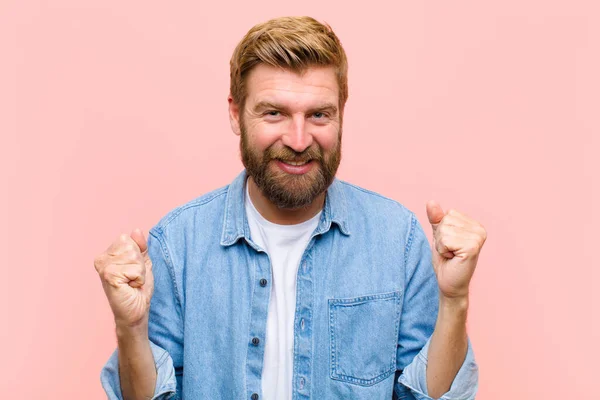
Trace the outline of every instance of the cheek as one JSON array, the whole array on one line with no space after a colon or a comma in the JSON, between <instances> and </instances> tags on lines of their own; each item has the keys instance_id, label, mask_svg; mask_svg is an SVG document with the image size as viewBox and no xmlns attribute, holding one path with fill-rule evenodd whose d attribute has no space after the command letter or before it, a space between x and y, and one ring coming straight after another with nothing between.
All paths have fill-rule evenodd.
<instances>
[{"instance_id":1,"label":"cheek","mask_svg":"<svg viewBox=\"0 0 600 400\"><path fill-rule=\"evenodd\" d=\"M328 127L314 133L313 138L325 152L329 152L335 149L338 144L339 136L338 129L334 127Z\"/></svg>"},{"instance_id":2,"label":"cheek","mask_svg":"<svg viewBox=\"0 0 600 400\"><path fill-rule=\"evenodd\" d=\"M263 151L276 142L280 139L281 135L281 130L272 124L261 124L259 123L249 128L247 133L250 140L251 145L261 151Z\"/></svg>"}]
</instances>

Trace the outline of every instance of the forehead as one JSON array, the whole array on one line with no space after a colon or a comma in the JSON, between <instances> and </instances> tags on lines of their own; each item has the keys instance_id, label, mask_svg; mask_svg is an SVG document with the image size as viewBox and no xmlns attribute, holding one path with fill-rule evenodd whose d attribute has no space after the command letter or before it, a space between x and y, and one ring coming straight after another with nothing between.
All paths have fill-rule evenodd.
<instances>
[{"instance_id":1,"label":"forehead","mask_svg":"<svg viewBox=\"0 0 600 400\"><path fill-rule=\"evenodd\" d=\"M308 68L300 73L286 69L273 67L263 64L259 64L248 73L246 85L247 91L247 98L246 102L248 106L263 101L300 106L309 106L314 103L327 102L338 104L339 90L335 68L330 66L325 67L317 66Z\"/></svg>"}]
</instances>

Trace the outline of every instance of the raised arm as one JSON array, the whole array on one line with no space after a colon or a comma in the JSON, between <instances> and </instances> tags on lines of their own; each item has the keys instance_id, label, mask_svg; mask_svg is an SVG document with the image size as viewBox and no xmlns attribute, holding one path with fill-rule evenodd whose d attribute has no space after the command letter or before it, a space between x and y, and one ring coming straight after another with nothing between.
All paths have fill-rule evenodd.
<instances>
[{"instance_id":1,"label":"raised arm","mask_svg":"<svg viewBox=\"0 0 600 400\"><path fill-rule=\"evenodd\" d=\"M176 353L181 364L182 344L180 317L175 300L163 244L156 234L150 234L147 242L140 230L136 230L130 235L123 234L103 253L96 258L95 264L115 318L118 347L104 367L101 374L101 381L109 399L119 400L156 399L168 399L173 397L176 391L176 382L174 364L170 353Z\"/></svg>"}]
</instances>

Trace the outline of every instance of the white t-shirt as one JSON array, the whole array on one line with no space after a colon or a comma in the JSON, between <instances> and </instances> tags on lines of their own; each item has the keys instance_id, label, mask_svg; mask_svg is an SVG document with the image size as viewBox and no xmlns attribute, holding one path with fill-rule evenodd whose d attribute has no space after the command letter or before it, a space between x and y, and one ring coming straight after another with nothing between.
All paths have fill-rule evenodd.
<instances>
[{"instance_id":1,"label":"white t-shirt","mask_svg":"<svg viewBox=\"0 0 600 400\"><path fill-rule=\"evenodd\" d=\"M275 224L265 219L256 209L252 203L246 186L245 206L252 241L267 251L271 262L272 274L272 289L268 308L267 327L263 368L262 375L262 400L279 400L292 399L292 382L295 308L296 304L296 279L299 263L311 236L318 224L321 212L305 222L293 225L283 225Z\"/></svg>"}]
</instances>

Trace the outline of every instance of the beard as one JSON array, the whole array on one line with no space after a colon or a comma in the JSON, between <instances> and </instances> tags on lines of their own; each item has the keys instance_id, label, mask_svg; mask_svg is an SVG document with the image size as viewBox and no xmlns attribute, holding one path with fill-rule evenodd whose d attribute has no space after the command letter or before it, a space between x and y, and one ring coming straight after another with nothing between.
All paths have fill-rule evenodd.
<instances>
[{"instance_id":1,"label":"beard","mask_svg":"<svg viewBox=\"0 0 600 400\"><path fill-rule=\"evenodd\" d=\"M341 160L341 127L335 148L326 154L316 142L302 152L297 152L287 146L280 148L274 148L275 144L271 145L262 153L253 148L249 140L247 130L240 117L240 129L241 133L240 146L242 161L248 174L254 181L264 196L273 204L282 209L298 209L310 205L318 196L326 191L334 179ZM312 166L311 170L304 174L290 174L273 165L278 160L285 161L306 162L310 161L316 164Z\"/></svg>"}]
</instances>

